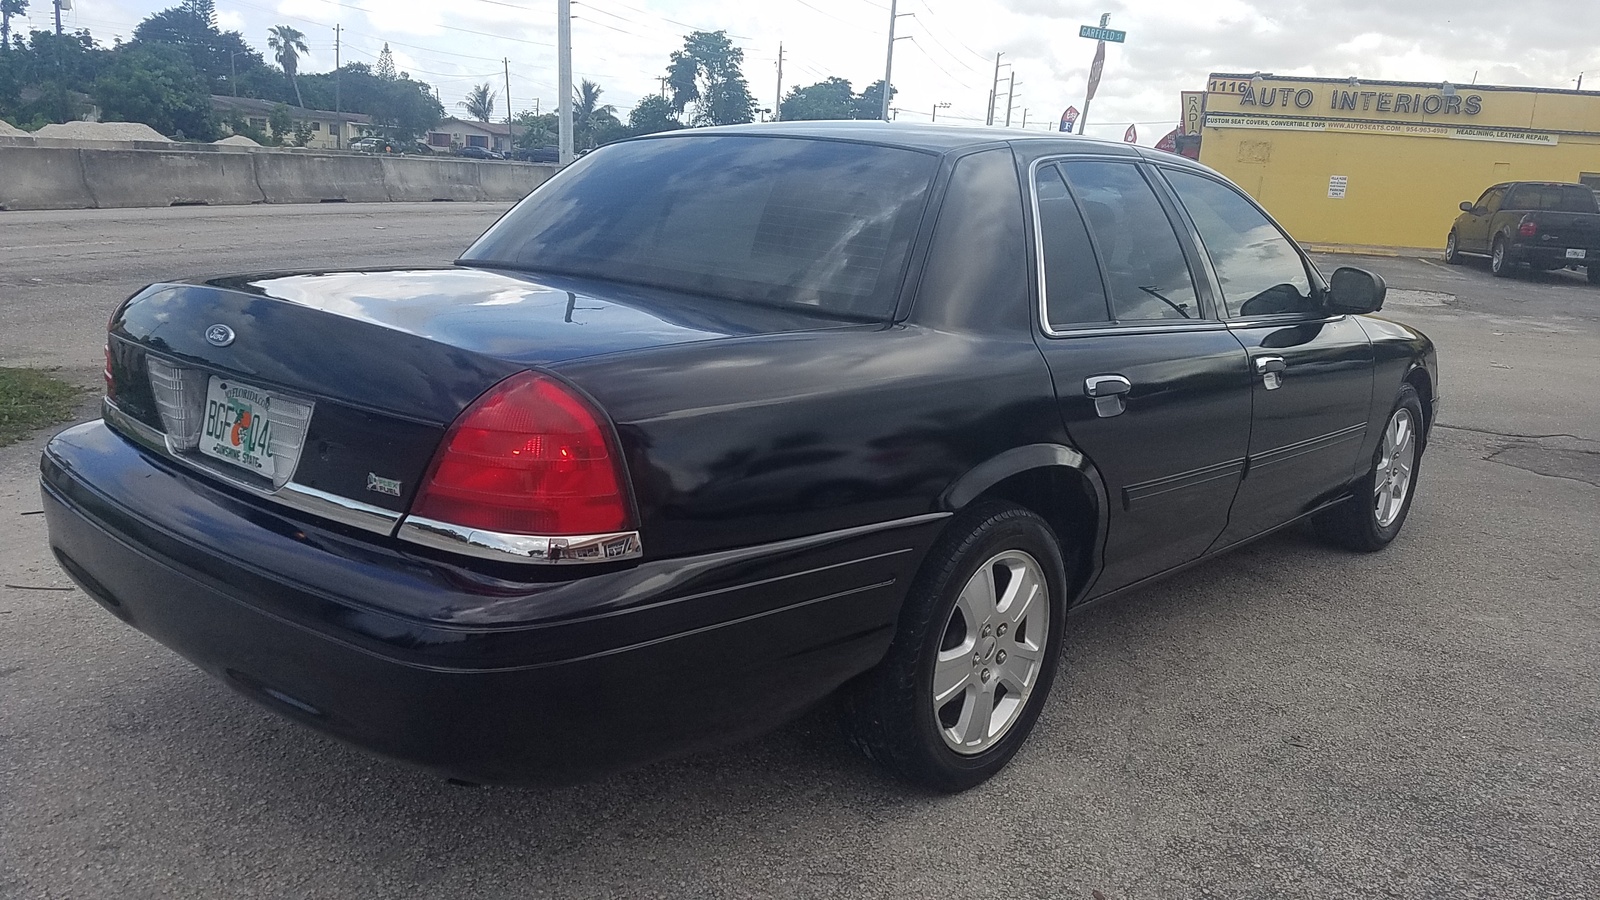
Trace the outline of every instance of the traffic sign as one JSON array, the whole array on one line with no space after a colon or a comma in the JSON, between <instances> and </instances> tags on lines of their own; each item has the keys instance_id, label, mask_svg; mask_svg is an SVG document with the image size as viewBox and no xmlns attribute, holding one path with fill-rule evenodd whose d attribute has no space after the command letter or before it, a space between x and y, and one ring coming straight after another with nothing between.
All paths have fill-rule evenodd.
<instances>
[{"instance_id":1,"label":"traffic sign","mask_svg":"<svg viewBox=\"0 0 1600 900\"><path fill-rule=\"evenodd\" d=\"M1126 32L1102 27L1085 25L1080 27L1080 37L1119 43L1124 42L1126 37Z\"/></svg>"}]
</instances>

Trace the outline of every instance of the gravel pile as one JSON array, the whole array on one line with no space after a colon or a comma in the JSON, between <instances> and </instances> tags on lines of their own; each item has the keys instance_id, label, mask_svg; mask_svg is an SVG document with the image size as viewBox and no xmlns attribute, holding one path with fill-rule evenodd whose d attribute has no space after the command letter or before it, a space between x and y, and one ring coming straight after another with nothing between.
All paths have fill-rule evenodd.
<instances>
[{"instance_id":1,"label":"gravel pile","mask_svg":"<svg viewBox=\"0 0 1600 900\"><path fill-rule=\"evenodd\" d=\"M110 122L96 123L75 121L67 123L46 125L35 133L35 137L52 139L109 142L151 142L172 143L169 139L143 123Z\"/></svg>"}]
</instances>

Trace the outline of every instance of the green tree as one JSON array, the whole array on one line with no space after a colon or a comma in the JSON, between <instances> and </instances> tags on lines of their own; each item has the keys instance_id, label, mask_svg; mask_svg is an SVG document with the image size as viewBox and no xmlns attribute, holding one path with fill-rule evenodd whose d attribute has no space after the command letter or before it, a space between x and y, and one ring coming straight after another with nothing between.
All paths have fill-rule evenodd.
<instances>
[{"instance_id":1,"label":"green tree","mask_svg":"<svg viewBox=\"0 0 1600 900\"><path fill-rule=\"evenodd\" d=\"M496 93L487 82L475 86L469 91L464 101L458 102L458 106L466 110L468 114L478 121L486 123L492 118L496 99Z\"/></svg>"},{"instance_id":2,"label":"green tree","mask_svg":"<svg viewBox=\"0 0 1600 900\"><path fill-rule=\"evenodd\" d=\"M236 92L240 86L236 74L247 77L264 69L265 61L259 52L249 46L239 32L222 32L216 27L214 6L210 0L186 0L181 5L158 12L144 19L135 29L131 43L172 45L182 49L190 59L194 68L209 81L209 88L213 93Z\"/></svg>"},{"instance_id":3,"label":"green tree","mask_svg":"<svg viewBox=\"0 0 1600 900\"><path fill-rule=\"evenodd\" d=\"M296 77L300 54L309 55L309 49L304 41L304 34L291 26L277 25L269 30L268 46L275 52L275 58L294 87L297 105L304 107Z\"/></svg>"},{"instance_id":4,"label":"green tree","mask_svg":"<svg viewBox=\"0 0 1600 900\"><path fill-rule=\"evenodd\" d=\"M10 24L12 17L25 14L29 0L0 0L0 51L10 51L11 29Z\"/></svg>"},{"instance_id":5,"label":"green tree","mask_svg":"<svg viewBox=\"0 0 1600 900\"><path fill-rule=\"evenodd\" d=\"M279 103L272 109L267 118L269 138L269 144L276 146L283 145L292 131L294 124L292 116L287 105L283 103Z\"/></svg>"},{"instance_id":6,"label":"green tree","mask_svg":"<svg viewBox=\"0 0 1600 900\"><path fill-rule=\"evenodd\" d=\"M885 87L885 81L879 79L862 91L856 101L856 109L854 118L864 120L882 119L883 115L883 94ZM889 86L889 96L891 100L897 91Z\"/></svg>"},{"instance_id":7,"label":"green tree","mask_svg":"<svg viewBox=\"0 0 1600 900\"><path fill-rule=\"evenodd\" d=\"M115 53L112 62L94 83L94 98L106 121L142 122L166 136L197 141L214 141L218 133L208 90L185 54L177 48L163 45L126 45Z\"/></svg>"},{"instance_id":8,"label":"green tree","mask_svg":"<svg viewBox=\"0 0 1600 900\"><path fill-rule=\"evenodd\" d=\"M694 106L688 121L695 125L724 125L750 122L754 120L755 103L741 70L743 51L733 44L724 31L706 32L696 31L686 36L683 48L672 52L667 70L672 110L681 115Z\"/></svg>"},{"instance_id":9,"label":"green tree","mask_svg":"<svg viewBox=\"0 0 1600 900\"><path fill-rule=\"evenodd\" d=\"M405 72L392 79L380 78L372 65L357 62L342 65L337 74L343 111L370 115L384 137L401 144L408 143L438 124L445 112L428 84L413 80ZM305 74L300 79L305 101L313 108L330 109L334 106L336 72Z\"/></svg>"},{"instance_id":10,"label":"green tree","mask_svg":"<svg viewBox=\"0 0 1600 900\"><path fill-rule=\"evenodd\" d=\"M383 80L390 81L397 79L397 72L389 45L385 42L378 58L374 73L377 77Z\"/></svg>"},{"instance_id":11,"label":"green tree","mask_svg":"<svg viewBox=\"0 0 1600 900\"><path fill-rule=\"evenodd\" d=\"M656 95L650 95L641 99L629 113L628 130L630 134L641 135L681 129L683 125L676 117L668 100Z\"/></svg>"},{"instance_id":12,"label":"green tree","mask_svg":"<svg viewBox=\"0 0 1600 900\"><path fill-rule=\"evenodd\" d=\"M548 113L535 115L530 109L514 116L513 123L525 130L516 138L515 145L520 148L531 149L554 146L558 143L558 113Z\"/></svg>"},{"instance_id":13,"label":"green tree","mask_svg":"<svg viewBox=\"0 0 1600 900\"><path fill-rule=\"evenodd\" d=\"M593 147L620 136L621 124L615 114L615 107L609 104L601 104L599 99L604 90L596 83L584 78L574 92L573 109L573 123L575 146L580 149Z\"/></svg>"},{"instance_id":14,"label":"green tree","mask_svg":"<svg viewBox=\"0 0 1600 900\"><path fill-rule=\"evenodd\" d=\"M856 118L858 100L849 81L838 77L830 77L825 80L808 86L797 86L791 89L780 105L780 116L782 120L823 120Z\"/></svg>"},{"instance_id":15,"label":"green tree","mask_svg":"<svg viewBox=\"0 0 1600 900\"><path fill-rule=\"evenodd\" d=\"M58 35L51 31L37 30L30 33L26 42L19 37L14 38L11 52L0 54L0 115L34 127L81 118L89 111L95 82L112 58L114 53L98 46L86 29Z\"/></svg>"}]
</instances>

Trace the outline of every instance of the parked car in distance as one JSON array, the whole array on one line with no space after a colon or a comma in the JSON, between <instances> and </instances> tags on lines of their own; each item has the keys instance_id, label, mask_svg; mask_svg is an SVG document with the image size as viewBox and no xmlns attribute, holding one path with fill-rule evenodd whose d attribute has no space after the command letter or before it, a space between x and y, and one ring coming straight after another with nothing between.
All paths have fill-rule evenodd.
<instances>
[{"instance_id":1,"label":"parked car in distance","mask_svg":"<svg viewBox=\"0 0 1600 900\"><path fill-rule=\"evenodd\" d=\"M350 142L348 149L358 152L373 153L381 152L385 143L381 139L373 137L365 137Z\"/></svg>"},{"instance_id":2,"label":"parked car in distance","mask_svg":"<svg viewBox=\"0 0 1600 900\"><path fill-rule=\"evenodd\" d=\"M1600 284L1600 202L1595 191L1586 185L1554 182L1514 182L1495 185L1487 189L1476 202L1462 201L1459 214L1446 239L1445 261L1455 265L1466 255L1489 256L1492 274L1503 277L1522 264L1544 271L1583 266L1591 283Z\"/></svg>"},{"instance_id":3,"label":"parked car in distance","mask_svg":"<svg viewBox=\"0 0 1600 900\"><path fill-rule=\"evenodd\" d=\"M505 158L503 154L496 151L474 146L464 146L455 151L456 155L467 158L482 160L500 160Z\"/></svg>"},{"instance_id":4,"label":"parked car in distance","mask_svg":"<svg viewBox=\"0 0 1600 900\"><path fill-rule=\"evenodd\" d=\"M1308 518L1336 543L1363 552L1388 546L1406 521L1435 408L1439 369L1428 337L1382 317L1383 279L1347 266L1327 279L1260 206L1218 174L1178 155L1069 135L874 123L791 122L656 134L605 146L562 170L505 215L448 268L232 276L150 285L119 306L108 324L103 420L62 431L42 453L42 493L53 553L77 585L114 614L278 713L377 752L474 782L566 781L738 740L774 727L837 693L851 740L895 774L939 791L968 789L1004 768L1032 729L1056 674L1068 614Z\"/></svg>"},{"instance_id":5,"label":"parked car in distance","mask_svg":"<svg viewBox=\"0 0 1600 900\"><path fill-rule=\"evenodd\" d=\"M510 154L508 158L519 161L541 163L559 163L559 148L552 146L532 148L516 148Z\"/></svg>"}]
</instances>

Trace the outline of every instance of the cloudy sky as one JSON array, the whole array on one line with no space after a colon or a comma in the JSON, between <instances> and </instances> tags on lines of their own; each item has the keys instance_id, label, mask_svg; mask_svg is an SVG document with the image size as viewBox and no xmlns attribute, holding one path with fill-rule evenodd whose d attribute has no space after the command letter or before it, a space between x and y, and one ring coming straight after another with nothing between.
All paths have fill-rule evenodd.
<instances>
[{"instance_id":1,"label":"cloudy sky","mask_svg":"<svg viewBox=\"0 0 1600 900\"><path fill-rule=\"evenodd\" d=\"M1481 0L996 0L900 0L894 63L895 106L902 121L927 121L941 102L940 120L982 125L997 52L1003 52L998 117L1003 120L1006 86L1016 76L1013 127L1050 128L1068 104L1082 107L1094 42L1078 37L1078 27L1110 12L1110 26L1128 32L1126 45L1109 45L1106 70L1090 115L1089 134L1116 138L1136 122L1140 143L1151 144L1176 123L1179 90L1202 88L1207 72L1226 71L1404 80L1573 87L1579 73L1588 70L1587 86L1600 90L1600 44L1592 37L1596 0L1520 0L1511 16L1506 3ZM574 77L596 80L622 116L645 94L656 92L670 52L690 29L726 30L745 51L745 74L761 106L773 106L780 41L784 49L784 89L833 76L848 78L858 89L883 76L890 0L573 0ZM218 0L220 22L263 50L268 26L288 23L306 33L311 52L303 71L333 68L335 22L344 25L344 59L373 62L387 40L401 69L437 86L449 112L476 82L489 81L503 97L502 59L510 59L512 108L550 110L556 96L554 0ZM102 41L129 35L139 20L177 0L74 0L63 24L90 29ZM28 21L41 28L50 20L50 0L32 0Z\"/></svg>"}]
</instances>

